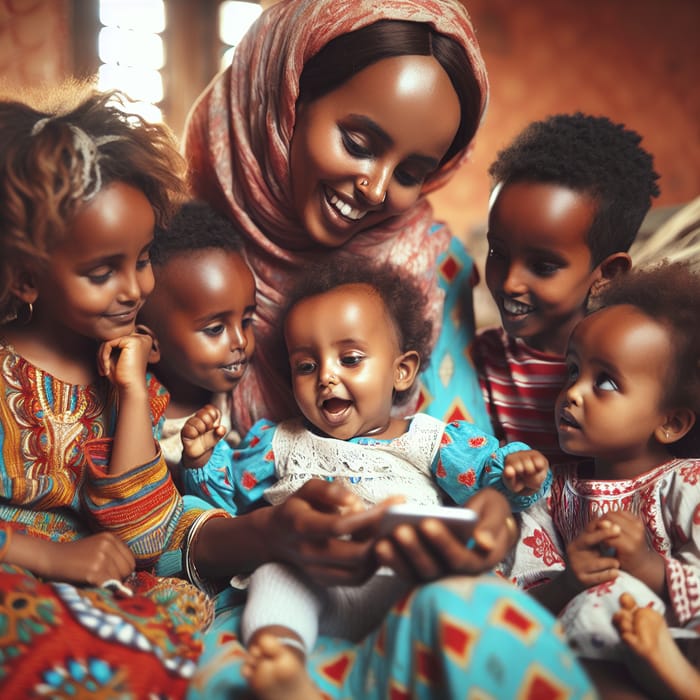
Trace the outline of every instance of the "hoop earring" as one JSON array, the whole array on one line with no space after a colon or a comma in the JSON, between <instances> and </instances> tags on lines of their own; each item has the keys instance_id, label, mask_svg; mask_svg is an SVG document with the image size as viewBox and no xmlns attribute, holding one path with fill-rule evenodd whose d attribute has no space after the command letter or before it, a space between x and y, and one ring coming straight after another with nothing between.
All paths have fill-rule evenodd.
<instances>
[{"instance_id":1,"label":"hoop earring","mask_svg":"<svg viewBox=\"0 0 700 700\"><path fill-rule=\"evenodd\" d=\"M27 302L23 308L17 313L17 318L21 323L23 325L27 325L31 322L33 315L33 305L31 302Z\"/></svg>"}]
</instances>

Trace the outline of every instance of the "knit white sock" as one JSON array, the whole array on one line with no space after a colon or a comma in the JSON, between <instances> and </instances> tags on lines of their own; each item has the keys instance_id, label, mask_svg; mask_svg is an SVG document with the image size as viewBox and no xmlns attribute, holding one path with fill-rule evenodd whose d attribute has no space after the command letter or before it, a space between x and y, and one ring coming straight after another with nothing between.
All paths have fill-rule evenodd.
<instances>
[{"instance_id":1,"label":"knit white sock","mask_svg":"<svg viewBox=\"0 0 700 700\"><path fill-rule=\"evenodd\" d=\"M294 632L302 639L307 654L312 650L318 634L318 620L322 604L320 593L297 572L293 568L275 563L261 565L252 575L248 589L248 597L242 617L241 626L243 641L246 647L255 632L263 627L274 625L284 626Z\"/></svg>"}]
</instances>

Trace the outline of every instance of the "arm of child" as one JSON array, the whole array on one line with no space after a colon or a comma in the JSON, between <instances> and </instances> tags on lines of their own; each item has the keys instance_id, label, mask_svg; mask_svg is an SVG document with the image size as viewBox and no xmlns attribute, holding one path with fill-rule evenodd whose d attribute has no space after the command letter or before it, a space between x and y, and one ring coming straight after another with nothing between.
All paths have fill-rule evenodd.
<instances>
[{"instance_id":1,"label":"arm of child","mask_svg":"<svg viewBox=\"0 0 700 700\"><path fill-rule=\"evenodd\" d=\"M129 548L113 533L103 532L70 542L56 542L22 534L4 532L10 539L2 562L23 567L46 580L59 581L98 586L111 579L123 581L135 570L135 560Z\"/></svg>"},{"instance_id":2,"label":"arm of child","mask_svg":"<svg viewBox=\"0 0 700 700\"><path fill-rule=\"evenodd\" d=\"M220 424L221 416L220 410L208 403L188 419L181 431L181 437L183 446L182 461L182 466L187 469L201 468L208 462L215 446L226 435L226 427Z\"/></svg>"},{"instance_id":3,"label":"arm of child","mask_svg":"<svg viewBox=\"0 0 700 700\"><path fill-rule=\"evenodd\" d=\"M151 336L144 333L134 332L132 334L104 342L98 352L98 371L116 386L119 397L119 406L108 473L115 475L122 474L153 459L158 451L154 438L149 399L146 381L146 369L148 362L152 361L153 343Z\"/></svg>"},{"instance_id":4,"label":"arm of child","mask_svg":"<svg viewBox=\"0 0 700 700\"><path fill-rule=\"evenodd\" d=\"M503 482L511 492L523 495L531 495L538 492L547 477L549 466L547 458L540 452L536 450L523 450L506 455L502 477Z\"/></svg>"}]
</instances>

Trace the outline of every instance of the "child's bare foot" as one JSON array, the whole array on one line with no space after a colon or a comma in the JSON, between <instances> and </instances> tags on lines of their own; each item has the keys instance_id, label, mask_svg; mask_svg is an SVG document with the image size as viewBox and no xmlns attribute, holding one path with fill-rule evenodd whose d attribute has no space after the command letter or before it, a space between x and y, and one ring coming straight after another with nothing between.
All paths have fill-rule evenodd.
<instances>
[{"instance_id":1,"label":"child's bare foot","mask_svg":"<svg viewBox=\"0 0 700 700\"><path fill-rule=\"evenodd\" d=\"M628 593L623 593L620 597L620 609L613 617L613 621L624 643L636 659L645 663L635 665L633 671L644 687L656 697L666 700L673 698L680 700L700 700L700 672L694 668L682 653L672 636L664 619L659 612L650 608L638 608L634 597Z\"/></svg>"},{"instance_id":2,"label":"child's bare foot","mask_svg":"<svg viewBox=\"0 0 700 700\"><path fill-rule=\"evenodd\" d=\"M304 661L298 652L280 642L276 636L269 634L262 634L250 645L247 658L242 668L242 674L256 695L261 700L322 700L322 696L307 673Z\"/></svg>"}]
</instances>

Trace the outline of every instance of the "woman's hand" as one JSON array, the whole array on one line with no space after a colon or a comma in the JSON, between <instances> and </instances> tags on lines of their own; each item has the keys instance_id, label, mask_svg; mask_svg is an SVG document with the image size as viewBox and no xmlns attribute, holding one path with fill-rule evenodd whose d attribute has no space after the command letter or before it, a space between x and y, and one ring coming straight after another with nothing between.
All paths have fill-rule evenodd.
<instances>
[{"instance_id":1,"label":"woman's hand","mask_svg":"<svg viewBox=\"0 0 700 700\"><path fill-rule=\"evenodd\" d=\"M268 525L272 560L287 562L298 567L318 583L325 585L353 585L365 581L377 567L372 551L374 542L372 534L377 528L383 512L383 507L372 508L358 516L358 497L339 484L312 478L284 503L267 510L271 511Z\"/></svg>"},{"instance_id":2,"label":"woman's hand","mask_svg":"<svg viewBox=\"0 0 700 700\"><path fill-rule=\"evenodd\" d=\"M465 505L476 512L479 519L471 537L466 542L439 520L427 518L415 527L403 524L397 527L390 537L380 539L375 546L375 552L379 563L390 567L403 578L412 581L427 581L454 574L479 574L491 569L502 560L517 540L518 528L507 501L504 496L494 489L486 488L474 495Z\"/></svg>"},{"instance_id":3,"label":"woman's hand","mask_svg":"<svg viewBox=\"0 0 700 700\"><path fill-rule=\"evenodd\" d=\"M220 423L221 417L221 411L208 403L187 420L181 431L181 437L183 446L182 461L183 467L189 469L203 467L211 456L213 449L226 433L225 427Z\"/></svg>"}]
</instances>

